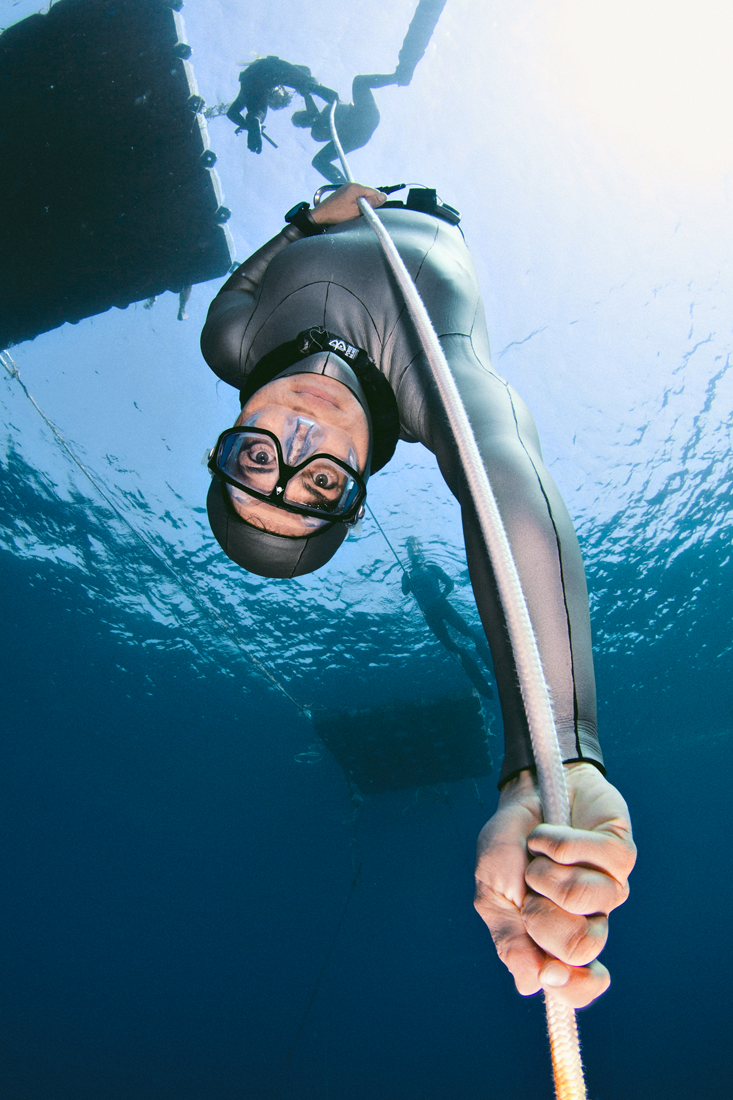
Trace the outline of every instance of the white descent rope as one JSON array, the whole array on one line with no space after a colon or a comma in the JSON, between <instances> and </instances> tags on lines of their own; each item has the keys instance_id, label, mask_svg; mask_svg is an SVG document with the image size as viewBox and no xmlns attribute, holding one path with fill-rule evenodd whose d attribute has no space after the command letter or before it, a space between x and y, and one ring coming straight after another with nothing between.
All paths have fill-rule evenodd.
<instances>
[{"instance_id":1,"label":"white descent rope","mask_svg":"<svg viewBox=\"0 0 733 1100\"><path fill-rule=\"evenodd\" d=\"M360 197L357 205L377 236L404 297L436 382L457 446L491 562L507 624L530 733L545 823L570 826L570 811L564 772L549 694L534 633L507 535L498 508L467 414L431 320L410 275L389 234L367 201ZM566 1007L545 991L545 1002L557 1100L587 1100L574 1009ZM335 101L330 112L331 134L347 180L354 181L335 130Z\"/></svg>"}]
</instances>

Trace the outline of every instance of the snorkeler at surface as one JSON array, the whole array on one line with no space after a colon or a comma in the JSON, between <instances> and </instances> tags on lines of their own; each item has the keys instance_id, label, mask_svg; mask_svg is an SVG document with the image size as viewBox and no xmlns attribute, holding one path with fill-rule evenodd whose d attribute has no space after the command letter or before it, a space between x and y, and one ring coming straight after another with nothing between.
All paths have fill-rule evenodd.
<instances>
[{"instance_id":1,"label":"snorkeler at surface","mask_svg":"<svg viewBox=\"0 0 733 1100\"><path fill-rule=\"evenodd\" d=\"M227 117L238 126L236 133L247 131L248 136L247 143L248 149L259 154L262 149L262 128L268 109L281 110L291 103L292 97L285 89L290 88L304 97L308 95L309 101L313 105L312 95L316 95L329 103L338 97L336 92L322 86L312 75L308 66L291 64L272 54L249 64L239 75L240 92L227 111ZM247 111L246 117L240 113L244 107Z\"/></svg>"},{"instance_id":2,"label":"snorkeler at surface","mask_svg":"<svg viewBox=\"0 0 733 1100\"><path fill-rule=\"evenodd\" d=\"M448 632L448 625L465 637L471 638L478 653L489 669L491 659L486 640L479 631L474 630L447 600L454 587L454 581L436 564L425 560L419 540L413 536L407 540L406 547L410 564L409 571L403 571L401 585L404 596L412 593L422 612L428 627L448 651L455 654L477 690L484 698L493 698L493 692L485 680L475 662L464 648L455 643Z\"/></svg>"},{"instance_id":3,"label":"snorkeler at surface","mask_svg":"<svg viewBox=\"0 0 733 1100\"><path fill-rule=\"evenodd\" d=\"M352 82L352 104L337 103L335 115L335 123L338 136L345 154L360 148L368 143L379 123L381 117L371 90L398 83L396 74L382 75L357 75ZM319 112L310 94L304 93L306 109L295 112L292 117L293 124L300 128L310 128L312 137L316 142L328 142L312 160L312 166L333 184L342 184L347 181L341 170L332 162L339 156L331 138L330 121L330 103Z\"/></svg>"},{"instance_id":4,"label":"snorkeler at surface","mask_svg":"<svg viewBox=\"0 0 733 1100\"><path fill-rule=\"evenodd\" d=\"M550 987L558 999L577 1008L590 1002L608 987L608 971L596 960L606 941L608 913L624 901L635 852L625 800L605 779L595 723L596 706L587 592L582 559L569 514L544 464L534 423L525 404L491 366L484 314L473 264L462 235L444 207L390 208L380 213L426 304L474 430L512 548L552 698L570 798L573 829L543 825L531 747L512 651L490 562L456 447L420 344L383 254L356 206L360 195L378 209L386 196L371 188L349 183L312 210L302 202L286 214L287 226L234 272L212 303L202 337L203 356L218 376L240 390L241 413L233 427L223 432L210 457L212 480L207 501L211 529L227 555L247 570L268 577L295 577L313 571L329 561L363 510L368 477L389 462L398 439L422 443L435 454L448 486L460 502L472 586L493 659L506 732L499 807L479 837L476 905L522 994Z\"/></svg>"}]
</instances>

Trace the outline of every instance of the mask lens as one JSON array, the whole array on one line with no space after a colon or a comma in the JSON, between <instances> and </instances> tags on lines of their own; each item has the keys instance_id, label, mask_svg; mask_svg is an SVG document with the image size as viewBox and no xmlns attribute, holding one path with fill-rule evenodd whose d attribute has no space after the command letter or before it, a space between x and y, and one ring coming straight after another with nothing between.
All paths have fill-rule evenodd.
<instances>
[{"instance_id":1,"label":"mask lens","mask_svg":"<svg viewBox=\"0 0 733 1100\"><path fill-rule=\"evenodd\" d=\"M253 431L243 431L229 436L222 442L218 460L219 468L240 484L264 494L272 492L277 484L279 473L279 461L276 445L271 438Z\"/></svg>"},{"instance_id":2,"label":"mask lens","mask_svg":"<svg viewBox=\"0 0 733 1100\"><path fill-rule=\"evenodd\" d=\"M336 516L346 514L357 498L360 490L355 479L346 469L324 457L317 457L301 469L287 484L283 498L286 503L306 506Z\"/></svg>"}]
</instances>

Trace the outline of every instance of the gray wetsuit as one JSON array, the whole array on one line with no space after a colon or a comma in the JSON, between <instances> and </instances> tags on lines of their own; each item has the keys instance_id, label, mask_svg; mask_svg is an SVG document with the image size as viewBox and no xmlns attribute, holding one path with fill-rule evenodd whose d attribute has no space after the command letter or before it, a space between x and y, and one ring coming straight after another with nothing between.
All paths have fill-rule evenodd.
<instances>
[{"instance_id":1,"label":"gray wetsuit","mask_svg":"<svg viewBox=\"0 0 733 1100\"><path fill-rule=\"evenodd\" d=\"M454 441L420 344L399 291L371 228L360 218L331 227L326 234L306 238L290 225L239 267L214 300L201 338L204 357L218 376L239 389L259 358L310 326L322 326L368 352L388 380L397 398L403 440L422 443L436 455L443 477L461 505L468 566L476 601L491 650L504 721L506 746L502 782L534 762L510 643L493 573ZM579 545L567 510L543 462L535 425L525 403L492 368L483 308L473 263L460 230L431 215L402 209L389 209L379 212L426 304L470 419L504 521L530 613L553 703L564 761L586 760L603 767L596 731L596 704L587 591Z\"/></svg>"}]
</instances>

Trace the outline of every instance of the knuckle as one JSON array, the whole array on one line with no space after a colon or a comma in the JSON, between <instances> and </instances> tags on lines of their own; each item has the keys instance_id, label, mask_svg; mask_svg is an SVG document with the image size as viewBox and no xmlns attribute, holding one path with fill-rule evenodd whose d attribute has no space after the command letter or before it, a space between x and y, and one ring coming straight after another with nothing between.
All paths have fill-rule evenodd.
<instances>
[{"instance_id":1,"label":"knuckle","mask_svg":"<svg viewBox=\"0 0 733 1100\"><path fill-rule=\"evenodd\" d=\"M630 891L628 881L624 881L616 884L616 888L612 899L608 906L608 911L610 911L625 903L629 896Z\"/></svg>"},{"instance_id":2,"label":"knuckle","mask_svg":"<svg viewBox=\"0 0 733 1100\"><path fill-rule=\"evenodd\" d=\"M622 860L622 864L626 875L630 874L635 865L637 857L637 849L633 841L627 847Z\"/></svg>"},{"instance_id":3,"label":"knuckle","mask_svg":"<svg viewBox=\"0 0 733 1100\"><path fill-rule=\"evenodd\" d=\"M554 860L559 863L565 863L572 861L572 851L571 844L566 838L554 838L550 837L548 845L547 854Z\"/></svg>"},{"instance_id":4,"label":"knuckle","mask_svg":"<svg viewBox=\"0 0 733 1100\"><path fill-rule=\"evenodd\" d=\"M561 883L561 887L558 892L560 899L558 903L566 910L575 914L587 916L601 912L605 913L624 901L625 897L618 898L619 893L623 893L623 887L607 875L585 869L581 869Z\"/></svg>"},{"instance_id":5,"label":"knuckle","mask_svg":"<svg viewBox=\"0 0 733 1100\"><path fill-rule=\"evenodd\" d=\"M538 889L542 892L541 887L545 884L545 880L552 880L554 867L551 861L546 857L540 855L533 858L529 864L525 872L525 881L532 889Z\"/></svg>"},{"instance_id":6,"label":"knuckle","mask_svg":"<svg viewBox=\"0 0 733 1100\"><path fill-rule=\"evenodd\" d=\"M580 876L560 883L557 892L557 904L566 911L583 915L594 912L598 910L597 897L597 891L594 885L590 883L585 876Z\"/></svg>"},{"instance_id":7,"label":"knuckle","mask_svg":"<svg viewBox=\"0 0 733 1100\"><path fill-rule=\"evenodd\" d=\"M498 954L500 958L510 970L516 969L517 945L517 930L513 923L506 921L498 921L489 925L490 933Z\"/></svg>"},{"instance_id":8,"label":"knuckle","mask_svg":"<svg viewBox=\"0 0 733 1100\"><path fill-rule=\"evenodd\" d=\"M473 903L476 910L484 919L488 911L488 906L483 894L479 888L477 888Z\"/></svg>"},{"instance_id":9,"label":"knuckle","mask_svg":"<svg viewBox=\"0 0 733 1100\"><path fill-rule=\"evenodd\" d=\"M547 909L551 907L551 903L541 895L533 893L526 896L522 908L522 916L525 922L530 922L534 919L541 916Z\"/></svg>"},{"instance_id":10,"label":"knuckle","mask_svg":"<svg viewBox=\"0 0 733 1100\"><path fill-rule=\"evenodd\" d=\"M557 837L550 832L548 827L540 825L533 832L530 839L530 848L552 859L562 854L566 841Z\"/></svg>"},{"instance_id":11,"label":"knuckle","mask_svg":"<svg viewBox=\"0 0 733 1100\"><path fill-rule=\"evenodd\" d=\"M593 921L582 919L572 930L566 939L565 946L567 954L563 961L579 966L583 966L594 960L604 946L607 934L607 924L604 929L600 920Z\"/></svg>"},{"instance_id":12,"label":"knuckle","mask_svg":"<svg viewBox=\"0 0 733 1100\"><path fill-rule=\"evenodd\" d=\"M566 939L563 961L578 966L586 964L594 958L597 953L589 944L586 928L578 925Z\"/></svg>"}]
</instances>

